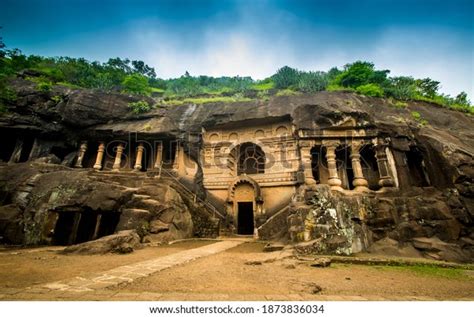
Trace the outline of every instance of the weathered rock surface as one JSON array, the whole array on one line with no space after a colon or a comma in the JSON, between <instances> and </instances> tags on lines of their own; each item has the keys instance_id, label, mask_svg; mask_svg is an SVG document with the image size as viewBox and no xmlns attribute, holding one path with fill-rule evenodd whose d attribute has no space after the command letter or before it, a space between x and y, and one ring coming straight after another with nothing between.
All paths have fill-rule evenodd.
<instances>
[{"instance_id":1,"label":"weathered rock surface","mask_svg":"<svg viewBox=\"0 0 474 317\"><path fill-rule=\"evenodd\" d=\"M122 214L116 230L142 229L148 241L160 242L187 237L215 235L219 225L199 213L199 208L192 204L189 197L164 183L145 184L142 179L98 176L89 171L67 168L72 165L79 141L100 136L113 137L136 133L140 136L159 136L179 139L199 153L201 128L220 126L226 127L275 122L284 118L290 120L296 129L309 132L343 124L350 119L359 127L376 128L381 135L391 139L391 145L400 164L406 164L395 153L406 151L410 144L416 144L427 158L426 165L432 171L430 187L411 186L405 174L399 176L399 191L347 196L332 192L323 186L316 188L301 188L290 206L258 225L259 237L293 243L301 253L327 253L346 254L367 250L398 255L420 255L441 260L474 261L474 117L424 102L409 102L406 108L395 107L392 101L341 92L325 92L309 95L273 97L267 101L259 100L247 102L173 106L158 106L148 113L136 115L127 107L136 97L86 90L74 90L58 86L47 92L38 92L34 83L17 78L12 85L18 96L16 103L8 105L8 112L0 117L1 135L32 133L46 140L43 145L34 147L28 163L0 166L0 230L1 242L20 244L51 243L54 235L54 214L68 212ZM202 174L197 173L195 191L203 196ZM61 158L48 152L59 145L65 149ZM414 110L429 124L421 125L412 116ZM152 105L157 101L147 99Z\"/></svg>"},{"instance_id":2,"label":"weathered rock surface","mask_svg":"<svg viewBox=\"0 0 474 317\"><path fill-rule=\"evenodd\" d=\"M178 193L169 186L162 184L150 187L143 186L139 188L123 186L116 178L110 179L105 176L97 178L94 172L77 170L59 165L43 164L38 163L32 164L20 163L20 164L0 166L0 190L3 200L0 210L0 230L3 243L26 244L55 243L55 231L58 218L67 213L80 214L85 218L96 217L99 213L104 218L119 214L120 219L109 234L116 230L145 230L144 235L150 233L154 242L166 242L172 240L193 237L193 224L190 212ZM133 175L128 179L122 180L125 184L132 183L139 184L144 179ZM94 224L89 224L90 229L82 226L82 230L94 232ZM151 194L154 199L150 199Z\"/></svg>"}]
</instances>

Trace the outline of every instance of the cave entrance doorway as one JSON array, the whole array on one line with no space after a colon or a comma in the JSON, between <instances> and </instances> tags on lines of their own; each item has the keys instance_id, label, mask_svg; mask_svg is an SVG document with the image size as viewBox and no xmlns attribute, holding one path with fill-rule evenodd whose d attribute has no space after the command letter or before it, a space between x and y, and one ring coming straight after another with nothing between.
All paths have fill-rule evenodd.
<instances>
[{"instance_id":1,"label":"cave entrance doorway","mask_svg":"<svg viewBox=\"0 0 474 317\"><path fill-rule=\"evenodd\" d=\"M0 161L7 162L9 161L15 148L16 143L16 139L14 138L5 138L2 142L0 150ZM9 135L7 134L7 130L1 130L2 135Z\"/></svg>"},{"instance_id":2,"label":"cave entrance doorway","mask_svg":"<svg viewBox=\"0 0 474 317\"><path fill-rule=\"evenodd\" d=\"M342 182L342 187L347 190L352 190L355 188L353 184L354 179L354 175L351 161L350 156L349 145L341 145L336 149L336 153L337 167L338 175Z\"/></svg>"},{"instance_id":3,"label":"cave entrance doorway","mask_svg":"<svg viewBox=\"0 0 474 317\"><path fill-rule=\"evenodd\" d=\"M109 212L97 213L90 210L86 210L84 211L78 211L58 212L58 217L54 229L52 240L52 245L68 245L82 243L115 233L116 228L120 220L121 213L117 212Z\"/></svg>"},{"instance_id":4,"label":"cave entrance doorway","mask_svg":"<svg viewBox=\"0 0 474 317\"><path fill-rule=\"evenodd\" d=\"M76 212L60 212L58 215L58 219L55 226L53 238L52 243L55 245L70 245L70 237L73 230L74 225L76 216Z\"/></svg>"},{"instance_id":5,"label":"cave entrance doorway","mask_svg":"<svg viewBox=\"0 0 474 317\"><path fill-rule=\"evenodd\" d=\"M421 187L425 187L430 186L430 182L424 161L423 155L421 151L416 146L411 146L409 152L405 152L406 156L406 161L410 174L410 182L412 186Z\"/></svg>"},{"instance_id":6,"label":"cave entrance doorway","mask_svg":"<svg viewBox=\"0 0 474 317\"><path fill-rule=\"evenodd\" d=\"M97 236L98 238L109 235L115 233L116 228L120 220L121 213L117 212L107 212L102 214L100 221L100 223Z\"/></svg>"},{"instance_id":7,"label":"cave entrance doorway","mask_svg":"<svg viewBox=\"0 0 474 317\"><path fill-rule=\"evenodd\" d=\"M253 206L253 202L237 202L238 206L237 233L243 235L253 235L254 231L254 219Z\"/></svg>"},{"instance_id":8,"label":"cave entrance doorway","mask_svg":"<svg viewBox=\"0 0 474 317\"><path fill-rule=\"evenodd\" d=\"M28 161L31 151L33 147L34 142L34 138L28 137L26 137L23 142L20 157L18 161L19 162L24 162Z\"/></svg>"},{"instance_id":9,"label":"cave entrance doorway","mask_svg":"<svg viewBox=\"0 0 474 317\"><path fill-rule=\"evenodd\" d=\"M95 230L97 223L97 214L92 212L82 212L76 236L74 243L82 243L93 239L94 237Z\"/></svg>"}]
</instances>

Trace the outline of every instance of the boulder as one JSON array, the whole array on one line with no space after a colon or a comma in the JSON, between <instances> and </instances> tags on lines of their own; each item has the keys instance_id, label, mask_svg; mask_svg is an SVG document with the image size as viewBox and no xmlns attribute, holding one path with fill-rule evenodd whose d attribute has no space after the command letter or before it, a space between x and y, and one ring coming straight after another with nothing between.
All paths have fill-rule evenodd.
<instances>
[{"instance_id":1,"label":"boulder","mask_svg":"<svg viewBox=\"0 0 474 317\"><path fill-rule=\"evenodd\" d=\"M440 240L439 238L433 237L431 238L421 237L419 238L413 238L413 246L417 249L421 251L426 256L433 259L437 260L441 260L455 262L472 262L472 253L463 251L459 245L445 242Z\"/></svg>"},{"instance_id":2,"label":"boulder","mask_svg":"<svg viewBox=\"0 0 474 317\"><path fill-rule=\"evenodd\" d=\"M387 237L377 241L369 247L368 252L374 254L394 256L407 257L422 257L422 254L409 243L402 244L395 240L394 240Z\"/></svg>"},{"instance_id":3,"label":"boulder","mask_svg":"<svg viewBox=\"0 0 474 317\"><path fill-rule=\"evenodd\" d=\"M121 253L130 253L135 249L140 247L140 238L137 233L133 230L126 230L124 231L120 231L115 234L103 237L99 239L67 247L62 251L65 254L102 254L114 252Z\"/></svg>"},{"instance_id":4,"label":"boulder","mask_svg":"<svg viewBox=\"0 0 474 317\"><path fill-rule=\"evenodd\" d=\"M159 220L154 220L150 222L150 230L149 228L150 233L155 234L163 232L168 231L170 225L163 222Z\"/></svg>"},{"instance_id":5,"label":"boulder","mask_svg":"<svg viewBox=\"0 0 474 317\"><path fill-rule=\"evenodd\" d=\"M23 226L21 222L21 210L16 205L10 204L11 205L0 206L0 243L22 244L24 239Z\"/></svg>"},{"instance_id":6,"label":"boulder","mask_svg":"<svg viewBox=\"0 0 474 317\"><path fill-rule=\"evenodd\" d=\"M136 229L141 226L145 223L148 223L151 218L151 214L148 210L135 208L127 208L122 210L120 220L117 226L117 230L127 230Z\"/></svg>"},{"instance_id":7,"label":"boulder","mask_svg":"<svg viewBox=\"0 0 474 317\"><path fill-rule=\"evenodd\" d=\"M273 243L269 243L264 246L263 252L271 252L278 251L282 250L285 246L282 244Z\"/></svg>"},{"instance_id":8,"label":"boulder","mask_svg":"<svg viewBox=\"0 0 474 317\"><path fill-rule=\"evenodd\" d=\"M331 259L327 258L316 258L310 265L310 266L315 267L329 267L331 264Z\"/></svg>"}]
</instances>

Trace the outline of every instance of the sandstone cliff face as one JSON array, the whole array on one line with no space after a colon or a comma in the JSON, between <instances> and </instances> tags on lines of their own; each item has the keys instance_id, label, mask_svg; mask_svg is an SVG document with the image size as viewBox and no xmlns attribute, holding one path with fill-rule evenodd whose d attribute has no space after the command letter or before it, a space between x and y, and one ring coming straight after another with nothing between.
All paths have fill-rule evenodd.
<instances>
[{"instance_id":1,"label":"sandstone cliff face","mask_svg":"<svg viewBox=\"0 0 474 317\"><path fill-rule=\"evenodd\" d=\"M203 128L252 124L256 125L282 119L290 120L296 130L309 133L333 126L337 126L352 118L358 127L378 130L381 136L390 137L394 151L404 151L409 144L415 144L424 154L426 167L430 172L430 186L411 186L404 175L400 175L400 189L395 192L367 195L362 200L333 194L309 191L303 205L294 204L261 234L266 238L283 237L297 243L307 239L301 239L305 231L318 243L301 247L306 250L325 244L336 244L342 250L354 245L362 245L363 250L384 239L396 240L401 247L410 245L423 255L441 259L472 261L474 249L474 118L469 115L422 102L410 102L404 107L397 106L393 101L340 92L323 92L311 95L273 97L268 101L261 101L171 106L162 105L150 99L157 106L148 113L138 115L131 112L127 105L137 97L86 90L73 90L56 86L51 92L38 92L32 83L19 79L12 84L18 95L17 101L9 105L8 112L0 117L0 128L4 142L11 137L30 134L50 141L49 147L63 147L62 165L71 165L80 140L102 137L111 138L136 133L141 137L164 137L182 140L189 145L191 157L197 157L201 142L199 135ZM31 164L31 160L50 155L47 146L43 145L31 156L29 162L17 165L2 166L0 173L0 190L2 202L0 209L0 233L5 243L49 243L45 210L76 208L95 211L121 211L123 216L118 225L119 230L137 228L142 219L166 240L192 235L192 222L186 206L178 197L163 196L156 200L161 203L175 206L175 210L160 218L157 214L149 215L141 211L146 197L137 198L132 195L148 195L153 200L158 193L138 194L117 184L105 183L84 171L40 163ZM321 237L321 231L310 229L328 224L327 209L335 209L342 223L352 221L344 241L335 239L331 228L327 228L328 235ZM313 196L325 197L331 203L325 207L310 203ZM199 171L195 179L195 191L205 195L201 182ZM350 213L365 209L363 219ZM426 123L422 123L412 112L417 112ZM165 187L157 191L164 194ZM49 162L58 160L50 157Z\"/></svg>"}]
</instances>

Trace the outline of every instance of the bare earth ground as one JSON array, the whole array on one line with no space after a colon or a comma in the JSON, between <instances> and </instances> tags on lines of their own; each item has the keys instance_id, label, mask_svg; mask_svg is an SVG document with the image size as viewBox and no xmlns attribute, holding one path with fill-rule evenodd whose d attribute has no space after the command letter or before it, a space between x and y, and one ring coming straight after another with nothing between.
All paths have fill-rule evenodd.
<instances>
[{"instance_id":1,"label":"bare earth ground","mask_svg":"<svg viewBox=\"0 0 474 317\"><path fill-rule=\"evenodd\" d=\"M263 244L254 242L242 244L226 251L172 267L144 278L138 279L131 283L84 294L67 294L63 293L31 294L20 296L10 291L40 283L51 282L80 275L84 272L102 271L130 263L134 263L202 246L210 242L195 242L180 243L168 246L146 248L127 255L86 256L72 255L60 255L52 251L40 251L15 255L10 251L0 253L0 300L21 299L66 300L365 300L474 300L474 277L472 272L459 269L426 268L418 267L390 267L359 265L334 264L326 268L311 267L308 263L291 258L276 260L267 253L262 253ZM323 290L314 293L318 286Z\"/></svg>"},{"instance_id":2,"label":"bare earth ground","mask_svg":"<svg viewBox=\"0 0 474 317\"><path fill-rule=\"evenodd\" d=\"M51 248L21 249L5 249L0 252L0 294L4 288L21 288L74 277L87 273L105 271L120 266L147 260L151 258L160 257L181 251L198 247L214 243L210 241L187 241L185 242L155 247L150 247L135 251L132 253L123 255L117 254L95 255L62 255L57 252L63 248Z\"/></svg>"}]
</instances>

